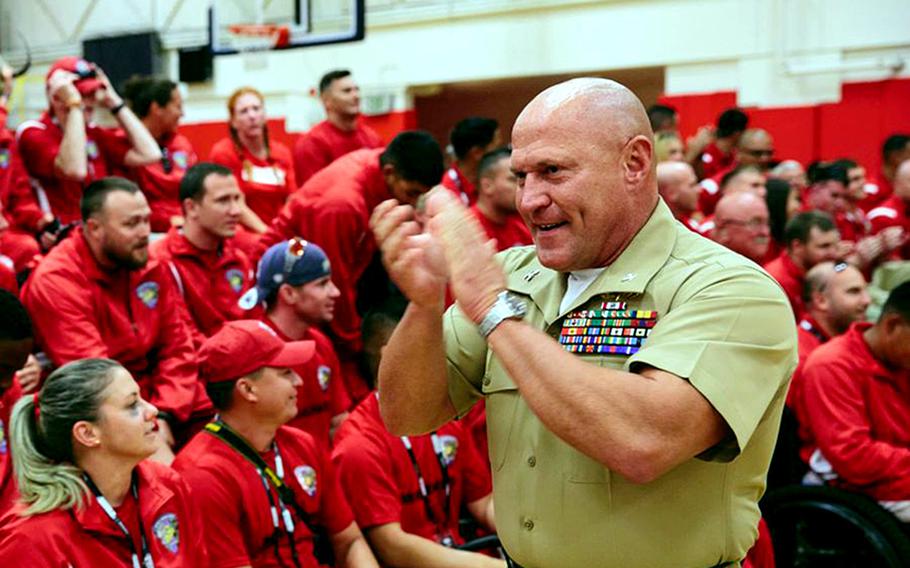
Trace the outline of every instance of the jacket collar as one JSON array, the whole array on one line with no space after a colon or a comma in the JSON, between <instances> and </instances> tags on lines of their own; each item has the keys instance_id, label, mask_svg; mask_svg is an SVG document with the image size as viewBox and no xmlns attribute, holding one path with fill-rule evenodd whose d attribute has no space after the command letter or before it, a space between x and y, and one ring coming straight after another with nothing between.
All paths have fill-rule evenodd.
<instances>
[{"instance_id":1,"label":"jacket collar","mask_svg":"<svg viewBox=\"0 0 910 568\"><path fill-rule=\"evenodd\" d=\"M542 310L545 320L549 324L588 302L593 296L605 293L628 294L642 294L654 276L667 261L675 245L677 237L677 224L667 205L660 199L648 220L617 259L604 270L586 290L579 295L566 311L558 312L561 300L566 290L567 275L541 266L537 257L524 269L509 275L508 288L513 291L529 295Z\"/></svg>"}]
</instances>

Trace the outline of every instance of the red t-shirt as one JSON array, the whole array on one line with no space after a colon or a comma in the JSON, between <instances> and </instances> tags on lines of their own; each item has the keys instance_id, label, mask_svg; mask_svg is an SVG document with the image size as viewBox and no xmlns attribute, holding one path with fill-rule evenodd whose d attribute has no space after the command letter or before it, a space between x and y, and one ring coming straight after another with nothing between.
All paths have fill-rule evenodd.
<instances>
[{"instance_id":1,"label":"red t-shirt","mask_svg":"<svg viewBox=\"0 0 910 568\"><path fill-rule=\"evenodd\" d=\"M291 152L284 144L276 141L269 142L270 154L267 159L259 159L244 148L238 148L231 138L227 137L214 144L209 156L210 161L224 165L233 171L249 207L265 223L269 225L278 214L288 198L298 187L294 173Z\"/></svg>"},{"instance_id":2,"label":"red t-shirt","mask_svg":"<svg viewBox=\"0 0 910 568\"><path fill-rule=\"evenodd\" d=\"M865 196L859 203L859 207L865 211L868 212L882 203L893 195L893 188L890 182L882 175L878 180L869 178L863 188Z\"/></svg>"},{"instance_id":3,"label":"red t-shirt","mask_svg":"<svg viewBox=\"0 0 910 568\"><path fill-rule=\"evenodd\" d=\"M501 251L512 247L529 245L533 243L529 229L517 213L509 216L503 224L496 223L485 216L475 204L470 209L482 226L489 238L497 240L497 250Z\"/></svg>"},{"instance_id":4,"label":"red t-shirt","mask_svg":"<svg viewBox=\"0 0 910 568\"><path fill-rule=\"evenodd\" d=\"M869 323L855 323L844 335L836 337L816 349L809 357L803 369L803 398L812 439L803 440L807 448L817 447L838 476L837 485L865 493L878 500L910 500L910 371L887 369L872 353L862 334L873 325Z\"/></svg>"},{"instance_id":5,"label":"red t-shirt","mask_svg":"<svg viewBox=\"0 0 910 568\"><path fill-rule=\"evenodd\" d=\"M465 177L461 171L453 164L444 174L440 184L449 190L460 199L461 199L465 206L471 206L475 204L477 199L477 194L474 182Z\"/></svg>"},{"instance_id":6,"label":"red t-shirt","mask_svg":"<svg viewBox=\"0 0 910 568\"><path fill-rule=\"evenodd\" d=\"M23 302L32 318L38 341L56 367L77 359L93 357L113 358L129 370L141 387L143 397L181 421L186 420L194 408L207 399L197 378L197 359L187 324L179 314L179 296L166 267L151 259L144 268L107 270L97 264L80 229L76 229L70 237L50 251L34 271L22 291Z\"/></svg>"},{"instance_id":7,"label":"red t-shirt","mask_svg":"<svg viewBox=\"0 0 910 568\"><path fill-rule=\"evenodd\" d=\"M343 131L329 121L325 120L314 126L306 133L300 136L295 143L293 153L295 173L298 185L302 185L315 174L340 157L355 150L378 148L383 145L378 135L370 127L358 122L354 131Z\"/></svg>"},{"instance_id":8,"label":"red t-shirt","mask_svg":"<svg viewBox=\"0 0 910 568\"><path fill-rule=\"evenodd\" d=\"M58 568L66 566L81 568L131 566L131 547L125 536L103 510L95 498L90 498L83 509L58 510L34 516L20 517L21 505L8 512L0 522L0 557L20 566L31 568ZM203 525L198 509L191 504L188 486L172 468L147 460L137 465L138 483L138 501L129 493L121 506L116 508L118 515L127 527L134 542L135 551L141 551L139 520L141 516L146 542L156 568L195 568L209 565L203 534Z\"/></svg>"},{"instance_id":9,"label":"red t-shirt","mask_svg":"<svg viewBox=\"0 0 910 568\"><path fill-rule=\"evenodd\" d=\"M235 450L213 435L203 431L196 435L178 455L172 466L184 477L190 487L196 506L207 523L205 538L212 567L232 567L250 565L256 568L265 567L293 566L289 540L283 524L278 531L277 546L281 559L276 558L276 547L272 540L275 531L270 504L262 478L255 467ZM331 535L341 532L353 522L351 511L338 483L333 465L325 449L308 434L283 425L276 433L275 440L283 464L284 482L293 491L297 502L309 515L313 523L324 528ZM319 566L313 554L313 534L292 508L288 507L295 524L294 541L303 568ZM260 455L277 474L275 452L270 450ZM276 490L269 483L269 494L276 507L279 501Z\"/></svg>"},{"instance_id":10,"label":"red t-shirt","mask_svg":"<svg viewBox=\"0 0 910 568\"><path fill-rule=\"evenodd\" d=\"M793 308L794 314L797 319L801 318L805 310L804 302L802 298L805 276L805 272L795 264L789 256L786 250L783 250L777 258L765 265L764 268L780 285L786 294Z\"/></svg>"},{"instance_id":11,"label":"red t-shirt","mask_svg":"<svg viewBox=\"0 0 910 568\"><path fill-rule=\"evenodd\" d=\"M842 241L847 241L855 243L871 234L871 225L866 215L861 209L857 208L850 211L838 213L834 219Z\"/></svg>"},{"instance_id":12,"label":"red t-shirt","mask_svg":"<svg viewBox=\"0 0 910 568\"><path fill-rule=\"evenodd\" d=\"M899 196L893 194L867 213L867 218L871 228L871 234L877 234L890 227L899 227L903 229L905 235L910 235L910 217L908 217L906 204ZM894 258L910 259L910 241L893 254Z\"/></svg>"},{"instance_id":13,"label":"red t-shirt","mask_svg":"<svg viewBox=\"0 0 910 568\"><path fill-rule=\"evenodd\" d=\"M489 470L477 453L469 433L461 422L449 422L432 435L412 436L408 438L428 495L426 501L422 496L417 472L402 439L389 433L382 421L376 396L371 395L365 398L343 424L336 435L333 457L359 526L364 529L390 523L400 523L403 531L439 542L446 536L451 536L456 544L463 541L458 534L458 521L463 504L473 502L490 494L492 490ZM446 464L449 494L447 499L442 464ZM430 519L426 507L431 508L435 523Z\"/></svg>"},{"instance_id":14,"label":"red t-shirt","mask_svg":"<svg viewBox=\"0 0 910 568\"><path fill-rule=\"evenodd\" d=\"M330 425L333 417L349 410L351 402L342 379L340 364L331 342L322 332L310 327L305 335L299 340L314 340L316 345L315 355L306 363L292 369L302 380L302 384L298 389L297 397L298 415L287 425L307 432L326 447L330 447ZM292 341L269 318L261 319L285 341Z\"/></svg>"},{"instance_id":15,"label":"red t-shirt","mask_svg":"<svg viewBox=\"0 0 910 568\"><path fill-rule=\"evenodd\" d=\"M93 181L106 177L114 170L123 168L124 157L131 147L118 138L117 131L92 125L86 126L86 149L88 160L88 172L84 182L64 178L57 170L54 162L59 152L64 133L58 123L46 112L37 120L30 120L21 124L16 132L20 153L42 208L48 208L63 224L81 220L80 203L83 189Z\"/></svg>"},{"instance_id":16,"label":"red t-shirt","mask_svg":"<svg viewBox=\"0 0 910 568\"><path fill-rule=\"evenodd\" d=\"M171 226L170 218L183 215L179 197L179 185L187 170L198 162L198 158L189 139L180 134L172 134L159 141L163 156L158 162L140 167L126 169L125 176L135 181L147 198L151 211L151 228L153 232L167 232ZM120 131L120 135L126 141L125 133Z\"/></svg>"},{"instance_id":17,"label":"red t-shirt","mask_svg":"<svg viewBox=\"0 0 910 568\"><path fill-rule=\"evenodd\" d=\"M710 177L706 177L699 182L701 188L698 199L698 208L705 217L712 216L718 203L722 196L721 189L722 178L736 166L732 165L717 172Z\"/></svg>"}]
</instances>

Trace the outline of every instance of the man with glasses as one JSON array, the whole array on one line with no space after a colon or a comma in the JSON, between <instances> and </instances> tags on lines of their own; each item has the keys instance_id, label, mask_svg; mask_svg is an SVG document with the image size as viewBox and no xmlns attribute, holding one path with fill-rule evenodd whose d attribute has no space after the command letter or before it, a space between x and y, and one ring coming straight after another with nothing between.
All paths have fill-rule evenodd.
<instances>
[{"instance_id":1,"label":"man with glasses","mask_svg":"<svg viewBox=\"0 0 910 568\"><path fill-rule=\"evenodd\" d=\"M218 164L203 162L190 167L180 183L180 198L184 223L181 228L171 227L166 236L149 247L151 256L166 265L188 311L194 328L194 338L197 345L206 337L213 335L226 321L250 317L236 302L253 283L253 266L246 254L235 244L234 239L242 211L243 196L231 169Z\"/></svg>"},{"instance_id":2,"label":"man with glasses","mask_svg":"<svg viewBox=\"0 0 910 568\"><path fill-rule=\"evenodd\" d=\"M715 227L711 236L715 241L759 264L765 262L770 240L769 214L765 200L751 193L745 192L725 196L718 203L714 219Z\"/></svg>"},{"instance_id":3,"label":"man with glasses","mask_svg":"<svg viewBox=\"0 0 910 568\"><path fill-rule=\"evenodd\" d=\"M736 159L733 165L709 178L703 179L701 183L703 190L700 200L700 207L705 216L713 213L717 202L723 194L727 176L745 166L749 166L755 168L760 176L765 177L774 154L772 137L768 132L762 129L747 129L743 133L734 152Z\"/></svg>"},{"instance_id":4,"label":"man with glasses","mask_svg":"<svg viewBox=\"0 0 910 568\"><path fill-rule=\"evenodd\" d=\"M308 432L318 441L329 448L335 430L347 416L351 404L342 375L338 357L330 340L319 328L333 321L335 303L340 294L332 279L331 264L322 249L317 245L296 237L270 247L260 260L255 286L241 298L240 303L244 308L260 306L266 310L262 320L284 341L313 340L316 354L308 362L293 368L301 380L297 398L298 414L287 424Z\"/></svg>"}]
</instances>

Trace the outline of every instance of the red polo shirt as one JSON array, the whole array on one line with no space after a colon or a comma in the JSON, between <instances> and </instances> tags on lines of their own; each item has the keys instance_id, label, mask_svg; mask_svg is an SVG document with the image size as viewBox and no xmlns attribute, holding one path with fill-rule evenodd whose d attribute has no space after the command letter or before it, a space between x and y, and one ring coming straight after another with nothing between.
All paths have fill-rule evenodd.
<instances>
[{"instance_id":1,"label":"red polo shirt","mask_svg":"<svg viewBox=\"0 0 910 568\"><path fill-rule=\"evenodd\" d=\"M298 137L295 143L293 153L294 165L297 182L301 186L318 172L340 157L356 150L378 148L382 146L382 142L379 136L370 128L359 121L354 131L343 131L329 121L325 120L314 126L306 133Z\"/></svg>"},{"instance_id":2,"label":"red polo shirt","mask_svg":"<svg viewBox=\"0 0 910 568\"><path fill-rule=\"evenodd\" d=\"M500 251L516 246L523 246L533 244L530 231L521 218L517 213L507 217L504 223L497 223L485 216L475 204L470 209L482 226L488 237L497 241L497 250Z\"/></svg>"},{"instance_id":3,"label":"red polo shirt","mask_svg":"<svg viewBox=\"0 0 910 568\"><path fill-rule=\"evenodd\" d=\"M39 120L30 120L21 124L16 132L20 153L33 186L38 195L38 202L46 201L50 211L65 224L82 219L79 206L83 188L94 181L110 175L111 170L123 167L123 159L131 147L118 138L116 130L98 127L90 124L86 126L86 149L88 160L88 172L84 181L78 181L64 178L56 169L55 162L64 134L61 126L45 111Z\"/></svg>"},{"instance_id":4,"label":"red polo shirt","mask_svg":"<svg viewBox=\"0 0 910 568\"><path fill-rule=\"evenodd\" d=\"M21 297L32 318L38 342L56 367L74 360L92 357L106 357L119 361L140 385L143 397L182 422L189 417L198 396L200 403L207 400L197 379L196 355L184 318L174 316L179 313L179 296L166 267L151 259L144 268L133 270L107 270L99 265L89 249L81 230L77 228L71 236L52 250L37 267L24 287Z\"/></svg>"},{"instance_id":5,"label":"red polo shirt","mask_svg":"<svg viewBox=\"0 0 910 568\"><path fill-rule=\"evenodd\" d=\"M214 144L209 156L210 161L224 165L232 170L246 199L246 204L266 224L271 223L281 210L290 194L294 192L298 187L294 173L291 152L284 144L274 141L269 142L270 154L267 159L259 159L244 148L238 148L231 138L227 137Z\"/></svg>"},{"instance_id":6,"label":"red polo shirt","mask_svg":"<svg viewBox=\"0 0 910 568\"><path fill-rule=\"evenodd\" d=\"M298 389L297 397L298 415L287 425L307 432L327 448L331 446L330 434L331 418L351 409L351 402L342 379L340 364L331 342L324 334L310 326L307 332L300 340L313 340L317 347L314 355L306 364L292 368L302 380L302 384ZM292 341L266 316L261 319L285 341Z\"/></svg>"},{"instance_id":7,"label":"red polo shirt","mask_svg":"<svg viewBox=\"0 0 910 568\"><path fill-rule=\"evenodd\" d=\"M789 256L786 250L783 250L777 258L765 265L764 268L780 285L786 294L791 304L796 318L798 319L803 315L805 308L802 297L805 277L805 272L795 264Z\"/></svg>"},{"instance_id":8,"label":"red polo shirt","mask_svg":"<svg viewBox=\"0 0 910 568\"><path fill-rule=\"evenodd\" d=\"M462 506L489 495L492 489L489 471L477 453L467 429L459 422L450 422L437 430L436 434L408 437L417 464L415 468L402 439L389 433L382 421L376 396L370 395L362 401L343 424L336 435L333 459L337 466L342 485L348 495L358 525L365 529L390 523L400 523L403 531L439 542L447 534L457 543L463 542L458 533L459 516ZM428 495L426 502L421 494L417 469L424 480ZM442 464L446 464L449 481L449 496L447 500ZM432 508L435 524L428 516L427 507ZM434 450L434 437L439 453Z\"/></svg>"},{"instance_id":9,"label":"red polo shirt","mask_svg":"<svg viewBox=\"0 0 910 568\"><path fill-rule=\"evenodd\" d=\"M226 321L255 317L237 305L238 299L254 284L254 272L252 264L244 252L238 249L232 239L224 239L219 250L207 251L198 248L185 237L181 229L172 227L166 236L150 246L150 256L165 266L186 306L196 329L206 337L214 335Z\"/></svg>"},{"instance_id":10,"label":"red polo shirt","mask_svg":"<svg viewBox=\"0 0 910 568\"><path fill-rule=\"evenodd\" d=\"M335 304L335 317L329 326L342 361L351 358L362 350L361 318L356 309L356 285L378 249L369 225L369 219L373 209L382 201L391 197L379 164L379 157L384 148L359 150L343 156L315 175L293 194L280 214L260 241L260 253L269 246L295 236L300 236L317 244L324 250L331 263L333 280L341 293ZM367 391L366 386L345 367L345 377L351 397L358 401Z\"/></svg>"},{"instance_id":11,"label":"red polo shirt","mask_svg":"<svg viewBox=\"0 0 910 568\"><path fill-rule=\"evenodd\" d=\"M58 568L66 566L77 568L132 566L130 542L92 496L83 509L57 510L39 515L24 517L18 515L21 505L7 513L0 523L0 556L14 564L31 568ZM146 541L156 568L195 568L209 565L203 535L203 524L197 508L190 503L189 489L180 476L169 467L147 460L137 465L138 487L138 503L130 492L116 511L133 538L135 550L141 551L139 518L141 517Z\"/></svg>"},{"instance_id":12,"label":"red polo shirt","mask_svg":"<svg viewBox=\"0 0 910 568\"><path fill-rule=\"evenodd\" d=\"M198 162L198 158L189 139L179 133L169 135L158 141L164 157L155 163L135 168L129 168L124 175L136 182L147 198L151 211L151 227L153 232L167 232L171 226L171 217L183 217L179 196L179 185L187 170ZM126 135L121 131L120 136L126 139Z\"/></svg>"},{"instance_id":13,"label":"red polo shirt","mask_svg":"<svg viewBox=\"0 0 910 568\"><path fill-rule=\"evenodd\" d=\"M173 465L190 486L195 504L207 524L205 538L212 567L231 567L251 565L257 567L294 566L289 541L283 523L276 536L278 560L273 535L276 531L273 524L270 502L278 503L277 493L270 483L268 496L262 479L255 467L235 450L213 435L204 431L197 434L178 455ZM283 425L276 433L275 440L283 465L284 481L293 492L299 505L307 512L314 523L325 528L330 535L339 533L353 523L350 509L338 483L333 465L325 449L308 434ZM313 568L319 566L313 555L313 535L294 510L289 508L295 527L295 545L303 568ZM274 472L276 458L274 450L260 454Z\"/></svg>"},{"instance_id":14,"label":"red polo shirt","mask_svg":"<svg viewBox=\"0 0 910 568\"><path fill-rule=\"evenodd\" d=\"M856 322L844 335L833 338L810 355L803 369L803 397L812 438L804 441L808 448L817 447L829 462L839 477L836 483L840 486L865 493L878 500L910 500L910 372L888 368L874 357L862 334L874 324Z\"/></svg>"}]
</instances>

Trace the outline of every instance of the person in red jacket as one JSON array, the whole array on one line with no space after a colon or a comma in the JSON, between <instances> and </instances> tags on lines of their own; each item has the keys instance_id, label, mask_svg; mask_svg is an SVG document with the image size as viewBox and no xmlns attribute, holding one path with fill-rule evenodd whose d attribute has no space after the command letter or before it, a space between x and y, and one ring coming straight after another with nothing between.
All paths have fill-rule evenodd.
<instances>
[{"instance_id":1,"label":"person in red jacket","mask_svg":"<svg viewBox=\"0 0 910 568\"><path fill-rule=\"evenodd\" d=\"M791 382L787 397L787 405L793 412L798 424L801 438L809 438L803 387L802 371L807 359L816 349L830 340L845 333L853 323L866 321L866 310L870 303L866 280L858 269L843 261L826 261L816 265L807 272L804 296L806 311L798 322L797 331L799 361ZM803 458L808 460L809 454Z\"/></svg>"},{"instance_id":2,"label":"person in red jacket","mask_svg":"<svg viewBox=\"0 0 910 568\"><path fill-rule=\"evenodd\" d=\"M12 260L16 272L22 272L35 256L41 252L36 236L53 221L53 216L40 209L32 191L26 171L20 157L14 133L8 130L6 126L8 116L7 103L12 87L12 71L9 66L0 64L0 75L3 85L0 94L0 252Z\"/></svg>"},{"instance_id":3,"label":"person in red jacket","mask_svg":"<svg viewBox=\"0 0 910 568\"><path fill-rule=\"evenodd\" d=\"M501 148L484 155L478 167L479 188L477 201L471 210L489 237L496 240L498 251L513 247L529 245L533 242L529 230L517 211L515 198L518 186L517 180L509 165L511 151L507 148Z\"/></svg>"},{"instance_id":4,"label":"person in red jacket","mask_svg":"<svg viewBox=\"0 0 910 568\"><path fill-rule=\"evenodd\" d=\"M450 135L450 143L455 159L451 166L445 173L440 184L459 197L466 206L470 206L477 202L477 192L476 188L478 169L481 158L488 152L500 145L500 135L498 122L492 118L470 117L457 122Z\"/></svg>"},{"instance_id":5,"label":"person in red jacket","mask_svg":"<svg viewBox=\"0 0 910 568\"><path fill-rule=\"evenodd\" d=\"M237 303L243 292L251 286L253 281L253 266L246 254L235 245L233 238L240 220L243 197L233 173L227 168L218 164L203 162L189 168L180 183L180 193L184 222L182 228L172 227L166 236L150 246L150 257L166 266L191 317L195 342L200 346L202 338L211 336L227 321L249 317Z\"/></svg>"},{"instance_id":6,"label":"person in red jacket","mask_svg":"<svg viewBox=\"0 0 910 568\"><path fill-rule=\"evenodd\" d=\"M9 429L11 411L13 406L24 393L17 375L32 357L31 353L33 345L33 329L28 313L15 295L5 290L0 290L0 313L4 314L0 322L0 516L12 506L17 496L16 485L13 474L10 456Z\"/></svg>"},{"instance_id":7,"label":"person in red jacket","mask_svg":"<svg viewBox=\"0 0 910 568\"><path fill-rule=\"evenodd\" d=\"M179 185L188 168L197 163L197 157L190 140L176 131L183 114L183 100L178 86L170 80L151 77L138 77L130 80L124 85L124 93L129 105L155 140L161 150L161 158L158 162L128 169L127 176L135 181L146 196L152 212L151 225L152 232L163 233L182 222L182 214L179 196Z\"/></svg>"},{"instance_id":8,"label":"person in red jacket","mask_svg":"<svg viewBox=\"0 0 910 568\"><path fill-rule=\"evenodd\" d=\"M803 442L812 451L809 464L815 474L833 484L867 494L895 513L903 522L910 522L910 425L910 282L905 282L892 290L876 323L854 323L845 334L830 340L811 354L805 364L802 377L806 412L811 438Z\"/></svg>"},{"instance_id":9,"label":"person in red jacket","mask_svg":"<svg viewBox=\"0 0 910 568\"><path fill-rule=\"evenodd\" d=\"M840 255L838 249L839 237L836 226L829 215L816 211L809 211L797 215L787 223L784 233L786 248L778 257L764 266L765 270L781 285L790 302L797 320L803 315L805 308L803 297L804 284L806 271L820 262L838 260Z\"/></svg>"},{"instance_id":10,"label":"person in red jacket","mask_svg":"<svg viewBox=\"0 0 910 568\"><path fill-rule=\"evenodd\" d=\"M159 161L162 153L152 136L113 88L103 71L97 65L77 57L64 57L54 62L47 75L46 84L49 109L36 121L24 121L16 131L19 150L43 211L55 215L63 225L80 219L79 203L84 188L93 181L105 177L117 168L141 166ZM114 116L130 144L123 144L115 129L100 128L92 123L92 115L99 104Z\"/></svg>"},{"instance_id":11,"label":"person in red jacket","mask_svg":"<svg viewBox=\"0 0 910 568\"><path fill-rule=\"evenodd\" d=\"M428 133L420 131L406 131L396 136L387 148L355 151L340 158L312 178L294 194L260 242L260 249L298 235L319 245L325 252L332 265L333 281L340 291L330 328L349 386L349 395L356 401L364 397L370 390L358 370L357 364L362 346L360 326L361 320L357 304L357 285L378 250L368 224L374 206L391 197L414 206L418 198L438 182L442 174L442 153L437 143ZM372 282L374 289L380 285Z\"/></svg>"},{"instance_id":12,"label":"person in red jacket","mask_svg":"<svg viewBox=\"0 0 910 568\"><path fill-rule=\"evenodd\" d=\"M197 434L181 452L173 465L189 483L194 499L208 526L205 538L213 566L289 566L311 568L324 565L316 556L330 548L337 565L368 568L378 566L353 517L345 496L340 487L327 449L306 432L284 425L297 414L296 396L301 380L292 369L307 362L315 354L313 341L284 341L262 321L240 320L227 323L220 331L207 340L200 351L200 372L212 402L219 411L219 419ZM319 536L324 532L327 543Z\"/></svg>"},{"instance_id":13,"label":"person in red jacket","mask_svg":"<svg viewBox=\"0 0 910 568\"><path fill-rule=\"evenodd\" d=\"M265 232L284 205L289 195L298 188L294 173L291 152L284 144L269 139L263 95L253 87L243 87L233 92L228 101L230 135L217 142L210 151L209 160L226 166L232 170L245 196L245 203L241 221L244 229L237 235L243 249L251 252L254 247L254 235Z\"/></svg>"},{"instance_id":14,"label":"person in red jacket","mask_svg":"<svg viewBox=\"0 0 910 568\"><path fill-rule=\"evenodd\" d=\"M737 147L740 139L748 124L748 116L741 110L737 108L732 108L726 110L719 115L714 133L714 138L705 148L693 165L699 179L710 178L722 171L732 167L735 163L734 151Z\"/></svg>"},{"instance_id":15,"label":"person in red jacket","mask_svg":"<svg viewBox=\"0 0 910 568\"><path fill-rule=\"evenodd\" d=\"M166 266L148 259L149 209L144 197L135 184L122 178L110 177L91 183L82 197L83 226L50 252L31 275L22 292L23 301L35 323L38 342L56 367L83 357L107 357L118 361L134 375L142 390L142 395L160 409L158 420L162 446L156 458L167 461L171 458L172 428L187 421L195 408L204 402L204 393L197 382L197 362L190 335L184 318L175 316L180 313L179 295Z\"/></svg>"},{"instance_id":16,"label":"person in red jacket","mask_svg":"<svg viewBox=\"0 0 910 568\"><path fill-rule=\"evenodd\" d=\"M910 259L910 246L908 242L910 238L910 217L907 210L907 205L910 200L910 160L906 160L897 168L893 179L894 185L892 195L868 212L867 218L871 225L871 232L876 235L880 235L884 247L893 244L900 246L896 255L903 259Z\"/></svg>"},{"instance_id":17,"label":"person in red jacket","mask_svg":"<svg viewBox=\"0 0 910 568\"><path fill-rule=\"evenodd\" d=\"M53 372L37 395L22 398L13 409L12 428L13 460L21 501L0 520L0 558L33 568L109 566L147 566L195 568L208 565L201 518L182 479L170 468L147 459L158 447L156 408L142 397L140 388L124 367L109 359L85 359L69 363Z\"/></svg>"},{"instance_id":18,"label":"person in red jacket","mask_svg":"<svg viewBox=\"0 0 910 568\"><path fill-rule=\"evenodd\" d=\"M297 184L302 185L318 172L340 157L350 152L365 148L370 149L382 146L382 142L377 133L360 120L360 89L348 70L334 70L325 74L320 80L319 89L320 98L326 113L326 119L312 127L309 131L299 137L295 143L293 152L294 166Z\"/></svg>"},{"instance_id":19,"label":"person in red jacket","mask_svg":"<svg viewBox=\"0 0 910 568\"><path fill-rule=\"evenodd\" d=\"M293 368L302 382L297 394L298 414L288 425L308 432L318 441L329 447L335 430L347 416L351 405L337 355L331 341L317 328L333 320L335 303L340 293L332 281L331 264L322 249L317 245L296 237L288 241L274 245L262 256L256 277L257 286L246 293L240 303L246 306L257 304L265 306L265 317L261 319L285 341L312 340L315 345L315 354L308 362Z\"/></svg>"},{"instance_id":20,"label":"person in red jacket","mask_svg":"<svg viewBox=\"0 0 910 568\"><path fill-rule=\"evenodd\" d=\"M888 137L882 144L881 153L882 166L880 174L874 183L867 183L864 188L865 198L860 204L861 208L868 212L879 205L892 196L894 179L898 167L905 161L910 160L910 134L904 133L897 133Z\"/></svg>"}]
</instances>

